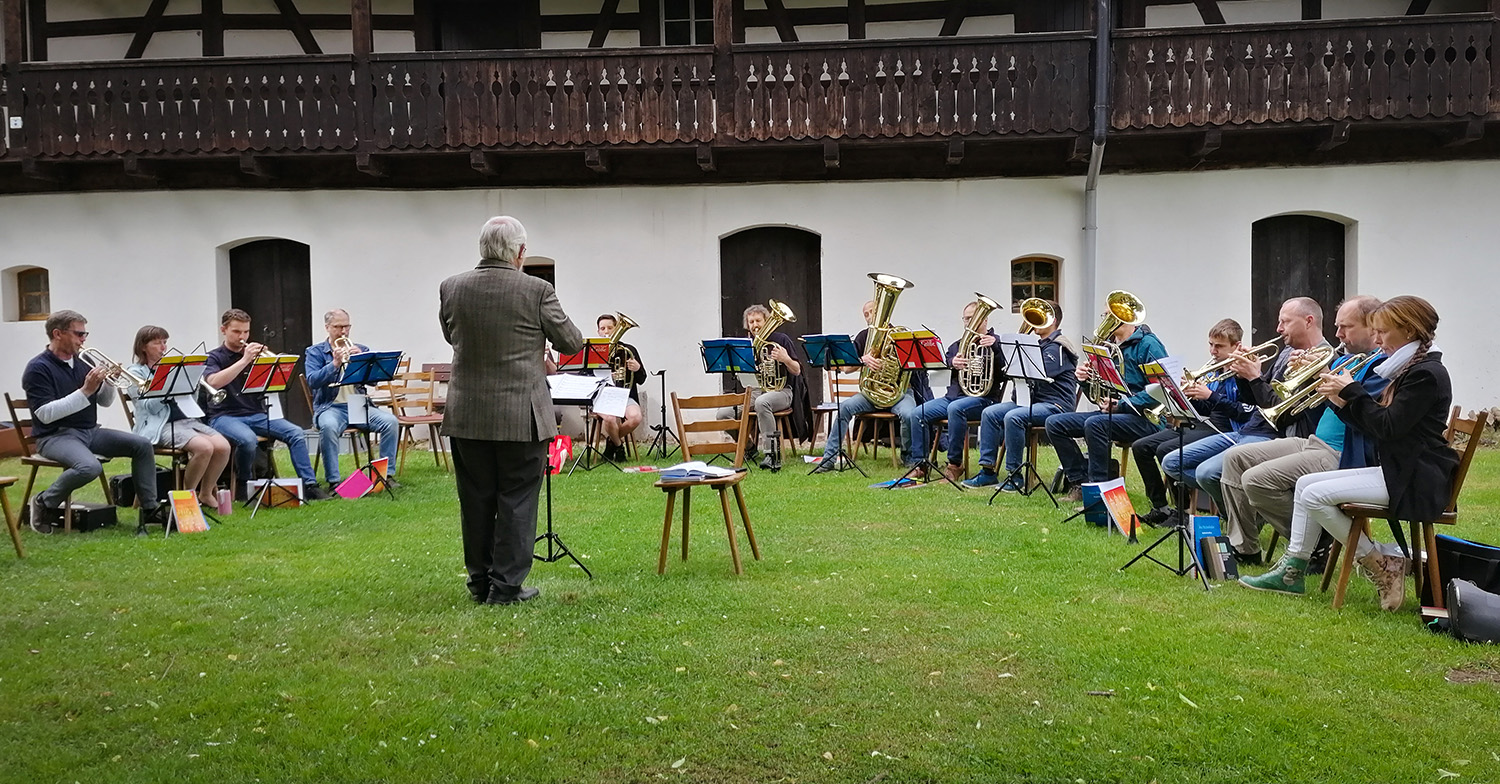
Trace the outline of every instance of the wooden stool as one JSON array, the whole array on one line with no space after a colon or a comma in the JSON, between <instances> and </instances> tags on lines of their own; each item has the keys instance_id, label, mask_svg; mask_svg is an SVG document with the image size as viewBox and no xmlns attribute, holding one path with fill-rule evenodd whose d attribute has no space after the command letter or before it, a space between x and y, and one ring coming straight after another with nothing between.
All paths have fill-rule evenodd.
<instances>
[{"instance_id":1,"label":"wooden stool","mask_svg":"<svg viewBox=\"0 0 1500 784\"><path fill-rule=\"evenodd\" d=\"M665 574L676 493L680 490L683 494L681 559L685 562L688 558L691 493L691 488L703 486L710 487L718 492L729 542L734 574L739 575L744 574L726 490L732 489L754 558L760 560L760 554L749 516L747 507L740 485L747 474L741 472L729 477L679 482L658 481L654 485L668 493L658 563L658 574Z\"/></svg>"},{"instance_id":2,"label":"wooden stool","mask_svg":"<svg viewBox=\"0 0 1500 784\"><path fill-rule=\"evenodd\" d=\"M853 457L860 449L860 438L863 434L866 421L872 423L872 458L878 459L878 447L882 425L884 425L891 443L891 460L893 467L900 467L899 417L889 411L878 411L856 415L852 420L850 431L846 436L855 448L847 451Z\"/></svg>"},{"instance_id":3,"label":"wooden stool","mask_svg":"<svg viewBox=\"0 0 1500 784\"><path fill-rule=\"evenodd\" d=\"M17 516L12 511L8 495L8 488L18 481L18 477L0 476L0 506L3 510L6 524L18 558L25 558L24 548L19 535L19 522Z\"/></svg>"}]
</instances>

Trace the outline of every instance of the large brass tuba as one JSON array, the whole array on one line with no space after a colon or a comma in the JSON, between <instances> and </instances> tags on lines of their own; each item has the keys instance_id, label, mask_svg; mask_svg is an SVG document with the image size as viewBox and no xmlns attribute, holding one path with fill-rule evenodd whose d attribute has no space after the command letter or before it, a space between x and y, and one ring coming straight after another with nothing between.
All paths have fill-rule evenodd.
<instances>
[{"instance_id":1,"label":"large brass tuba","mask_svg":"<svg viewBox=\"0 0 1500 784\"><path fill-rule=\"evenodd\" d=\"M1023 320L1019 330L1021 334L1033 333L1050 327L1056 323L1056 313L1054 308L1047 300L1035 297L1031 297L1021 301L1020 310Z\"/></svg>"},{"instance_id":2,"label":"large brass tuba","mask_svg":"<svg viewBox=\"0 0 1500 784\"><path fill-rule=\"evenodd\" d=\"M757 360L756 369L757 380L763 391L769 392L784 389L788 379L784 366L772 357L771 352L775 344L770 341L771 334L784 323L796 321L794 313L786 304L774 299L770 299L768 305L770 313L761 326L752 336L752 346Z\"/></svg>"},{"instance_id":3,"label":"large brass tuba","mask_svg":"<svg viewBox=\"0 0 1500 784\"><path fill-rule=\"evenodd\" d=\"M865 352L881 361L880 370L865 367L861 369L860 392L877 408L892 408L904 395L910 377L901 370L899 357L891 334L902 329L889 324L896 302L901 292L912 287L910 282L898 277L879 273L868 273L875 286L875 308L873 321L869 328Z\"/></svg>"},{"instance_id":4,"label":"large brass tuba","mask_svg":"<svg viewBox=\"0 0 1500 784\"><path fill-rule=\"evenodd\" d=\"M616 386L626 387L630 385L627 382L630 372L626 364L630 360L635 358L634 353L627 347L621 347L621 337L626 331L639 325L623 313L617 312L614 316L616 326L610 337L607 351L611 372L612 383Z\"/></svg>"},{"instance_id":5,"label":"large brass tuba","mask_svg":"<svg viewBox=\"0 0 1500 784\"><path fill-rule=\"evenodd\" d=\"M1139 325L1145 322L1145 306L1138 297L1128 291L1116 290L1108 294L1106 302L1107 308L1091 342L1095 345L1108 345L1116 365L1122 365L1123 357L1119 348L1111 340L1113 333L1123 325ZM1084 391L1087 398L1098 406L1104 398L1111 397L1106 392L1106 387L1096 375L1085 381ZM1125 368L1119 367L1122 374Z\"/></svg>"},{"instance_id":6,"label":"large brass tuba","mask_svg":"<svg viewBox=\"0 0 1500 784\"><path fill-rule=\"evenodd\" d=\"M993 346L979 346L978 341L984 335L979 330L992 311L1000 306L996 301L976 292L974 310L965 326L955 358L962 356L967 360L959 373L960 390L966 395L972 397L984 397L991 393L995 385Z\"/></svg>"}]
</instances>

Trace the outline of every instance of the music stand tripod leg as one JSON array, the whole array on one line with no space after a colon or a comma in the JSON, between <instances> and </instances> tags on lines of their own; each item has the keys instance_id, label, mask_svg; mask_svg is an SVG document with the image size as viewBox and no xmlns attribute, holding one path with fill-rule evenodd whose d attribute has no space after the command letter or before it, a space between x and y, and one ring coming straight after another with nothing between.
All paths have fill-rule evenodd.
<instances>
[{"instance_id":1,"label":"music stand tripod leg","mask_svg":"<svg viewBox=\"0 0 1500 784\"><path fill-rule=\"evenodd\" d=\"M536 538L535 542L539 543L545 540L547 544L547 555L534 554L534 559L548 563L556 562L565 557L569 558L582 569L591 581L593 577L592 573L582 562L566 545L553 529L551 467L549 458L548 464L544 468L544 481L546 492L546 508L547 524L546 533Z\"/></svg>"}]
</instances>

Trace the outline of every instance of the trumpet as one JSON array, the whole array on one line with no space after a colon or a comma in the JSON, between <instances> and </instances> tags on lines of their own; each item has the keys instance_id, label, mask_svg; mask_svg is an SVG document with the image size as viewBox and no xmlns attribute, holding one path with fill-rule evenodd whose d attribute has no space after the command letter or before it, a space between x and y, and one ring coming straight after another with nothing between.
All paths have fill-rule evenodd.
<instances>
[{"instance_id":1,"label":"trumpet","mask_svg":"<svg viewBox=\"0 0 1500 784\"><path fill-rule=\"evenodd\" d=\"M1284 338L1280 335L1266 342L1232 354L1224 359L1208 362L1197 370L1184 372L1184 381L1202 384L1220 382L1230 378L1235 374L1229 368L1239 357L1258 357L1263 361L1274 358L1279 352L1276 344Z\"/></svg>"},{"instance_id":2,"label":"trumpet","mask_svg":"<svg viewBox=\"0 0 1500 784\"><path fill-rule=\"evenodd\" d=\"M1305 352L1300 358L1295 370L1289 370L1286 378L1279 382L1272 382L1272 388L1282 399L1280 403L1259 409L1262 416L1274 426L1281 427L1283 419L1300 415L1320 404L1323 400L1317 391L1320 377L1324 371L1339 372L1347 371L1356 378L1380 356L1378 352L1355 354L1338 357L1335 349L1320 347Z\"/></svg>"},{"instance_id":3,"label":"trumpet","mask_svg":"<svg viewBox=\"0 0 1500 784\"><path fill-rule=\"evenodd\" d=\"M114 361L98 349L91 347L85 347L78 355L79 359L91 368L104 368L107 372L106 381L117 389L123 392L133 388L138 390L149 386L150 379L135 375L127 368Z\"/></svg>"},{"instance_id":4,"label":"trumpet","mask_svg":"<svg viewBox=\"0 0 1500 784\"><path fill-rule=\"evenodd\" d=\"M210 402L216 405L223 403L226 398L228 393L225 389L216 388L210 385L206 378L200 378L199 385Z\"/></svg>"},{"instance_id":5,"label":"trumpet","mask_svg":"<svg viewBox=\"0 0 1500 784\"><path fill-rule=\"evenodd\" d=\"M345 336L340 336L331 342L331 347L336 351L344 351L351 355L359 352L358 346Z\"/></svg>"}]
</instances>

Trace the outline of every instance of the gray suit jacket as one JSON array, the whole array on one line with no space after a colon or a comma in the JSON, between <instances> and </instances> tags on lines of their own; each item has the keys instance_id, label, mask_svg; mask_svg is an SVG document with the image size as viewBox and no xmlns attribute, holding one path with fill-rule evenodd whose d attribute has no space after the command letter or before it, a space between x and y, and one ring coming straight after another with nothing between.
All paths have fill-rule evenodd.
<instances>
[{"instance_id":1,"label":"gray suit jacket","mask_svg":"<svg viewBox=\"0 0 1500 784\"><path fill-rule=\"evenodd\" d=\"M440 320L445 340L453 347L452 369L443 424L444 433L452 437L496 441L547 441L557 430L543 363L546 339L561 353L575 353L585 345L579 330L564 313L552 285L494 259L483 259L475 269L449 278L440 285Z\"/></svg>"}]
</instances>

